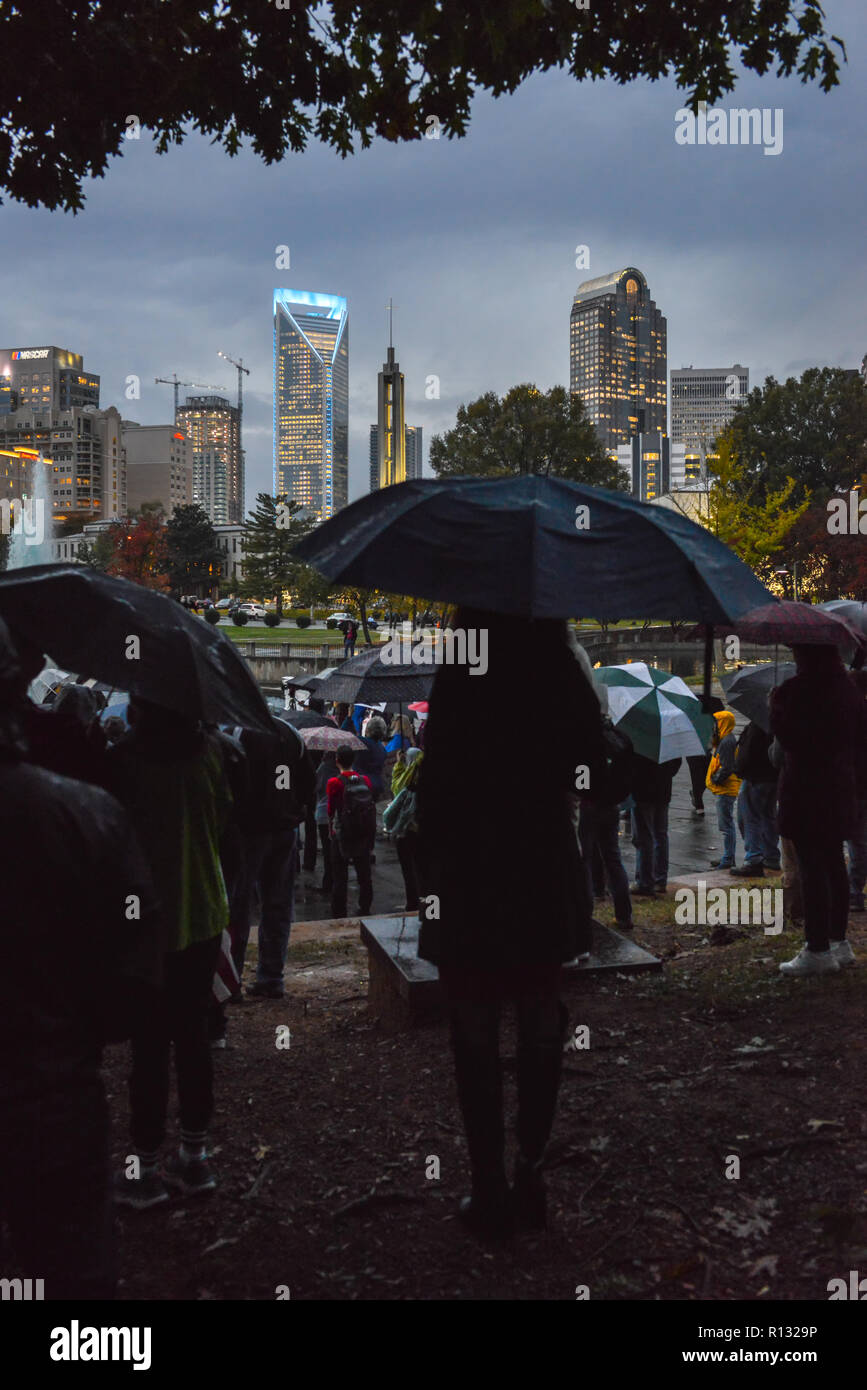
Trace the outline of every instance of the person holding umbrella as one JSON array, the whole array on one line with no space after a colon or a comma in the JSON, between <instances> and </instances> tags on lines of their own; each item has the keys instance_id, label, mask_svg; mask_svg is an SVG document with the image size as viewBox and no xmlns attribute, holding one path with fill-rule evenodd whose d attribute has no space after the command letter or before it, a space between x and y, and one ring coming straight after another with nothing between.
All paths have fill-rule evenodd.
<instances>
[{"instance_id":1,"label":"person holding umbrella","mask_svg":"<svg viewBox=\"0 0 867 1390\"><path fill-rule=\"evenodd\" d=\"M805 921L806 944L792 960L780 964L781 973L790 977L832 973L856 960L846 936L849 890L842 843L856 832L858 816L856 772L867 738L867 704L845 670L836 646L803 644L792 647L798 673L770 693L770 728L785 753L780 774L778 814L780 833L793 841L800 871Z\"/></svg>"},{"instance_id":2,"label":"person holding umbrella","mask_svg":"<svg viewBox=\"0 0 867 1390\"><path fill-rule=\"evenodd\" d=\"M109 1174L110 1124L100 1069L104 1043L123 1040L157 1005L160 984L156 902L151 876L126 813L104 790L49 772L29 760L25 736L27 681L5 623L0 617L0 875L2 879L0 1006L0 1220L7 1224L15 1254L26 1276L41 1279L48 1300L111 1299L116 1285ZM130 917L129 904L137 903L137 916Z\"/></svg>"},{"instance_id":3,"label":"person holding umbrella","mask_svg":"<svg viewBox=\"0 0 867 1390\"><path fill-rule=\"evenodd\" d=\"M437 965L448 1005L458 1095L469 1151L473 1190L460 1207L461 1220L483 1238L506 1238L519 1222L542 1228L547 1220L542 1164L555 1113L567 1014L559 998L561 967L576 957L582 869L572 809L576 785L600 777L603 760L600 705L578 662L565 621L507 618L500 614L459 609L454 626L488 633L488 671L475 679L465 664L440 667L431 694L425 753L418 784L419 871L423 899L418 954ZM500 696L513 683L516 648L541 688L551 692L545 758L526 758L518 776L510 750L514 744L514 711ZM515 1000L517 1012L518 1156L512 1192L504 1167L504 1116L498 1027L505 999ZM455 794L478 755L478 729L483 728L490 754L470 796Z\"/></svg>"}]
</instances>

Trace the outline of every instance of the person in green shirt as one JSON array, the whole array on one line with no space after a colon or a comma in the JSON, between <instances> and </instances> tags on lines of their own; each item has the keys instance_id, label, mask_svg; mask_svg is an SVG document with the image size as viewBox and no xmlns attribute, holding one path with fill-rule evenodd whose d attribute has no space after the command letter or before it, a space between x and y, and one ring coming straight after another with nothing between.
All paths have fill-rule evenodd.
<instances>
[{"instance_id":1,"label":"person in green shirt","mask_svg":"<svg viewBox=\"0 0 867 1390\"><path fill-rule=\"evenodd\" d=\"M111 790L126 808L141 841L161 904L160 927L165 982L159 1006L132 1039L132 1070L130 1080L131 1130L135 1159L115 1178L115 1200L140 1209L166 1202L170 1186L187 1195L210 1191L217 1185L206 1154L206 1136L213 1109L212 1057L208 1033L208 1013L222 933L229 921L229 905L220 859L220 840L231 815L231 794L218 742L194 722L135 696L130 703L130 732L109 753ZM172 1043L177 1080L180 1115L180 1151L159 1169L159 1152L165 1139Z\"/></svg>"}]
</instances>

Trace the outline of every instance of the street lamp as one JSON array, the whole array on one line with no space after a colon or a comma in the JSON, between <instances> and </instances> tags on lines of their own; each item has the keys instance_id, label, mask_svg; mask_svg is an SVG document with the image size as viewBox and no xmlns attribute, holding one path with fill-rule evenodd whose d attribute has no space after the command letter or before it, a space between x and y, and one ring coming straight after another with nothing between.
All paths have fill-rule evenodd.
<instances>
[{"instance_id":1,"label":"street lamp","mask_svg":"<svg viewBox=\"0 0 867 1390\"><path fill-rule=\"evenodd\" d=\"M786 579L790 576L790 571L785 568L778 568L780 569L775 569L774 574L781 578L784 591L784 597L785 599L787 590Z\"/></svg>"}]
</instances>

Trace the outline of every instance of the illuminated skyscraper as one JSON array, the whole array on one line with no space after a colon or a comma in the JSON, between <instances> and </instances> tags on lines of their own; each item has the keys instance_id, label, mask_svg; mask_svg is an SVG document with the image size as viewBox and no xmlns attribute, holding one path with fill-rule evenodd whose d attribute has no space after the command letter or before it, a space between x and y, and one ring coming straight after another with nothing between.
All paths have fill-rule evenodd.
<instances>
[{"instance_id":1,"label":"illuminated skyscraper","mask_svg":"<svg viewBox=\"0 0 867 1390\"><path fill-rule=\"evenodd\" d=\"M708 456L714 457L712 452L715 441L726 429L738 405L744 402L749 392L749 370L737 363L727 368L685 368L671 371L671 436L673 444L683 444L685 451L685 480L706 477L705 463Z\"/></svg>"},{"instance_id":2,"label":"illuminated skyscraper","mask_svg":"<svg viewBox=\"0 0 867 1390\"><path fill-rule=\"evenodd\" d=\"M223 522L237 524L244 522L243 463L241 449L239 411L226 398L214 395L201 396L188 396L185 403L178 408L176 424L185 431L189 441L189 454L194 464L209 453L212 466L224 475L225 515L219 518Z\"/></svg>"},{"instance_id":3,"label":"illuminated skyscraper","mask_svg":"<svg viewBox=\"0 0 867 1390\"><path fill-rule=\"evenodd\" d=\"M327 519L348 502L348 316L346 298L323 293L278 289L274 291L274 495L286 494L321 520Z\"/></svg>"},{"instance_id":4,"label":"illuminated skyscraper","mask_svg":"<svg viewBox=\"0 0 867 1390\"><path fill-rule=\"evenodd\" d=\"M606 450L612 455L638 433L667 432L667 322L650 297L645 276L632 266L583 283L574 297L570 322L570 391L581 398Z\"/></svg>"},{"instance_id":5,"label":"illuminated skyscraper","mask_svg":"<svg viewBox=\"0 0 867 1390\"><path fill-rule=\"evenodd\" d=\"M404 425L405 475L406 480L421 478L423 474L423 428L419 426ZM369 461L370 469L370 492L378 490L380 483L379 425L370 425Z\"/></svg>"}]
</instances>

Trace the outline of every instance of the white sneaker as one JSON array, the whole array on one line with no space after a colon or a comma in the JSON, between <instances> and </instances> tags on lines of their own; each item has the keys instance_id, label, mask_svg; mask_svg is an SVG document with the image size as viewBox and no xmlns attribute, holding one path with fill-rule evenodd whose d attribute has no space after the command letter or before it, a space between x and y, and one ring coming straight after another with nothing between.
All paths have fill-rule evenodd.
<instances>
[{"instance_id":1,"label":"white sneaker","mask_svg":"<svg viewBox=\"0 0 867 1390\"><path fill-rule=\"evenodd\" d=\"M840 965L834 953L830 950L823 952L813 952L806 946L791 960L780 964L779 969L782 974L789 976L817 975L839 971Z\"/></svg>"},{"instance_id":2,"label":"white sneaker","mask_svg":"<svg viewBox=\"0 0 867 1390\"><path fill-rule=\"evenodd\" d=\"M839 966L843 966L855 964L857 959L849 941L846 939L838 941L831 941L830 945L831 949L831 953L837 961Z\"/></svg>"}]
</instances>

